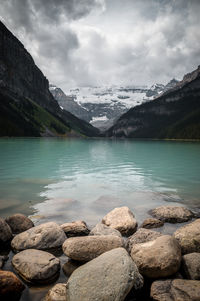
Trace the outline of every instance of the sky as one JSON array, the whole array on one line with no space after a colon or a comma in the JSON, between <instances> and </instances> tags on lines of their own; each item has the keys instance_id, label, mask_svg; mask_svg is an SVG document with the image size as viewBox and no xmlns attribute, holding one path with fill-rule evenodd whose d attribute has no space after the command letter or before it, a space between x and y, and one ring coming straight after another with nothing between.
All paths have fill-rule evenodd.
<instances>
[{"instance_id":1,"label":"sky","mask_svg":"<svg viewBox=\"0 0 200 301\"><path fill-rule=\"evenodd\" d=\"M62 88L65 92L69 89L82 86L137 85L150 85L156 83L166 83L173 78L182 79L183 75L197 68L200 63L200 0L0 0L0 19L24 45L30 53L39 67L50 82Z\"/></svg>"}]
</instances>

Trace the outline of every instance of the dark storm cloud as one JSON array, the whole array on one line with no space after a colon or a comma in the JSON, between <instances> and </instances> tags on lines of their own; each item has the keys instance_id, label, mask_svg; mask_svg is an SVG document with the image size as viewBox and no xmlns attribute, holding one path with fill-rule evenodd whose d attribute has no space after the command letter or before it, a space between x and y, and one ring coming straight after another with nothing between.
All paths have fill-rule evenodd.
<instances>
[{"instance_id":1,"label":"dark storm cloud","mask_svg":"<svg viewBox=\"0 0 200 301\"><path fill-rule=\"evenodd\" d=\"M33 56L36 62L51 82L55 83L65 89L69 86L113 84L150 84L156 82L165 82L174 77L180 78L186 73L197 67L200 55L200 33L199 29L200 1L194 0L90 0L1 0L0 16L3 21L20 39Z\"/></svg>"}]
</instances>

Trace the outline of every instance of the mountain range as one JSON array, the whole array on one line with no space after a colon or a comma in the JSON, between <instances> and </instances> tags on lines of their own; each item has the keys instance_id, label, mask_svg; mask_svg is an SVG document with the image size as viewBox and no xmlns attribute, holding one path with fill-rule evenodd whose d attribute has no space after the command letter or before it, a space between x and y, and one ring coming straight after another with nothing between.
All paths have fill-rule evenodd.
<instances>
[{"instance_id":1,"label":"mountain range","mask_svg":"<svg viewBox=\"0 0 200 301\"><path fill-rule=\"evenodd\" d=\"M49 83L39 68L35 65L34 61L23 45L6 27L1 21L0 24L0 136L98 136L98 130L91 125L63 109L62 109L49 91Z\"/></svg>"},{"instance_id":2,"label":"mountain range","mask_svg":"<svg viewBox=\"0 0 200 301\"><path fill-rule=\"evenodd\" d=\"M156 84L149 88L145 86L130 86L120 87L116 86L104 87L81 87L69 90L66 94L59 88L50 84L23 45L8 29L4 24L0 21L0 136L30 136L93 137L106 137L164 139L200 139L200 108L199 104L200 94L200 66L192 72L185 75L181 81L173 79L166 85Z\"/></svg>"},{"instance_id":3,"label":"mountain range","mask_svg":"<svg viewBox=\"0 0 200 301\"><path fill-rule=\"evenodd\" d=\"M178 82L174 87L163 93L152 101L147 103L142 104L131 109L120 117L114 125L104 133L105 136L110 137L142 138L167 139L200 139L200 66L192 72L185 75L182 81Z\"/></svg>"},{"instance_id":4,"label":"mountain range","mask_svg":"<svg viewBox=\"0 0 200 301\"><path fill-rule=\"evenodd\" d=\"M90 123L101 130L105 130L112 126L119 117L131 108L154 99L176 85L178 81L173 78L167 85L155 84L150 87L142 86L128 86L120 87L116 86L100 87L81 87L69 90L66 95L61 88L57 87L54 85L50 85L50 91L61 107L67 110L78 117Z\"/></svg>"}]
</instances>

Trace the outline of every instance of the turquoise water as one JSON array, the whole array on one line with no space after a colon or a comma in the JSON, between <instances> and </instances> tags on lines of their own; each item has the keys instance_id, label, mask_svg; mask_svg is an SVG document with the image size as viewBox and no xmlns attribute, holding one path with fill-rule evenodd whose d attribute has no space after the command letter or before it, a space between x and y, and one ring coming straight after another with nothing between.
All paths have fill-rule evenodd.
<instances>
[{"instance_id":1,"label":"turquoise water","mask_svg":"<svg viewBox=\"0 0 200 301\"><path fill-rule=\"evenodd\" d=\"M106 140L80 140L46 139L42 138L24 139L0 139L0 216L4 217L16 212L20 212L31 216L37 224L51 219L59 223L80 219L85 220L89 225L93 225L101 219L104 214L115 207L125 205L131 208L140 222L146 216L148 210L162 204L184 204L190 207L200 208L200 143L194 142L145 141L123 140L118 141Z\"/></svg>"}]
</instances>

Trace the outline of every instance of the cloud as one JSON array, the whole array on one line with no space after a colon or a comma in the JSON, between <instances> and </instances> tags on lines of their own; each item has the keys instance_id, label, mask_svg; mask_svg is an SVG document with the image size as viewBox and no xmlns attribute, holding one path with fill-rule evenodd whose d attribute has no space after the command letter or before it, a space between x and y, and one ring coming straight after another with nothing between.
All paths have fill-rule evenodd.
<instances>
[{"instance_id":1,"label":"cloud","mask_svg":"<svg viewBox=\"0 0 200 301\"><path fill-rule=\"evenodd\" d=\"M200 34L199 30L200 0L123 0L123 6L121 0L1 0L1 9L0 16L3 21L22 42L32 55L38 65L51 82L56 84L66 91L69 86L115 84L151 84L157 82L166 82L174 77L181 79L184 74L194 69L199 65L200 49Z\"/></svg>"}]
</instances>

